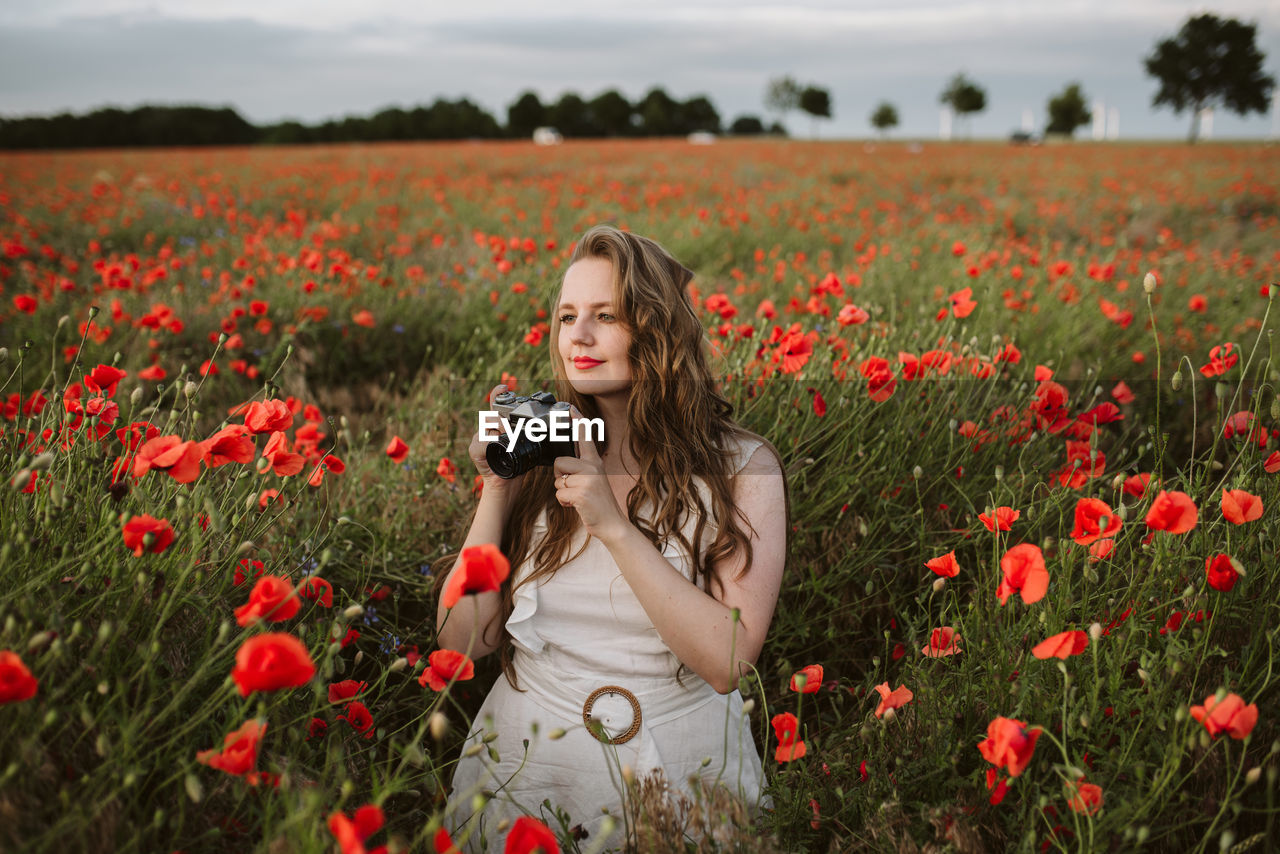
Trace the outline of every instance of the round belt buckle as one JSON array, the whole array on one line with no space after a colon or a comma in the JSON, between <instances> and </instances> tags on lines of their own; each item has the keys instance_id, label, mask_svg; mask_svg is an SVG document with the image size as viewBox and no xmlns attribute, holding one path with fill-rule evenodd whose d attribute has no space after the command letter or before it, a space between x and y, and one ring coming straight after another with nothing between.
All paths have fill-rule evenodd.
<instances>
[{"instance_id":1,"label":"round belt buckle","mask_svg":"<svg viewBox=\"0 0 1280 854\"><path fill-rule=\"evenodd\" d=\"M593 691L587 698L583 707L583 720L589 732L600 741L607 744L616 745L625 743L633 738L639 731L641 723L641 712L640 705L636 697L627 689L614 685L607 685ZM613 737L609 737L600 724L596 721L596 727L592 727L592 722L591 712L596 700L605 695L616 695L625 698L630 704L633 715L630 727L620 735Z\"/></svg>"}]
</instances>

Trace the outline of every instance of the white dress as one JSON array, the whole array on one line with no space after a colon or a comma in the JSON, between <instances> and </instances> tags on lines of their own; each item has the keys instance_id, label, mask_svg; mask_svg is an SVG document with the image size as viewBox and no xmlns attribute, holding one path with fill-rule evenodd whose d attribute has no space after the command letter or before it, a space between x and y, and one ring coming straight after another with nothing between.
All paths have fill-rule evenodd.
<instances>
[{"instance_id":1,"label":"white dress","mask_svg":"<svg viewBox=\"0 0 1280 854\"><path fill-rule=\"evenodd\" d=\"M544 801L569 813L569 828L579 824L588 834L582 850L599 850L606 810L615 822L606 847L620 849L625 838L622 769L627 768L638 778L660 768L673 790L688 794L690 776L726 786L752 808L758 804L763 783L762 764L738 690L723 696L687 667L676 679L681 664L662 640L603 543L591 537L584 551L543 583L518 587L506 627L512 637L519 692L501 675L480 709L455 772L446 821L457 843L466 834L466 851L502 851L508 824L527 812L559 831L559 824ZM605 686L620 686L635 696L642 712L639 731L624 744L610 745L596 739L583 723L583 706L590 693ZM623 695L606 693L595 701L591 714L612 738L623 734L633 723L632 703ZM662 554L689 579L692 562L676 542L670 542ZM761 443L753 439L739 443L732 471L739 472ZM513 584L531 571L528 559L513 571ZM480 812L473 811L479 793L495 793ZM533 525L534 544L546 530L544 516ZM581 545L586 532L580 528L571 546L571 556ZM702 542L710 544L717 532L709 522ZM698 477L694 483L710 507L705 484ZM685 534L692 543L693 523L688 523ZM556 729L565 731L561 738L549 738ZM484 746L468 757L467 747Z\"/></svg>"}]
</instances>

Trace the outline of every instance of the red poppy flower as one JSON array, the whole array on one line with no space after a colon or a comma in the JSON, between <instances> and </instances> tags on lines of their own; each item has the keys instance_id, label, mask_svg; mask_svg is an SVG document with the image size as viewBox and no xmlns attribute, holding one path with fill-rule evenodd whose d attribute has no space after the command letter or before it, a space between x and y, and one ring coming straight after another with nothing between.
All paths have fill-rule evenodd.
<instances>
[{"instance_id":1,"label":"red poppy flower","mask_svg":"<svg viewBox=\"0 0 1280 854\"><path fill-rule=\"evenodd\" d=\"M353 316L352 321L357 325L368 328L373 328L377 325L373 314L368 309L357 311Z\"/></svg>"},{"instance_id":2,"label":"red poppy flower","mask_svg":"<svg viewBox=\"0 0 1280 854\"><path fill-rule=\"evenodd\" d=\"M812 390L814 396L812 404L814 412L817 417L824 417L827 411L827 405L820 391Z\"/></svg>"},{"instance_id":3,"label":"red poppy flower","mask_svg":"<svg viewBox=\"0 0 1280 854\"><path fill-rule=\"evenodd\" d=\"M16 310L29 314L34 314L38 305L37 300L29 295L20 294L13 297L12 302Z\"/></svg>"},{"instance_id":4,"label":"red poppy flower","mask_svg":"<svg viewBox=\"0 0 1280 854\"><path fill-rule=\"evenodd\" d=\"M1192 717L1203 724L1212 738L1224 732L1234 739L1243 740L1253 729L1258 719L1258 710L1256 704L1245 704L1241 697L1233 693L1229 693L1220 701L1215 694L1206 698L1203 705L1192 706L1189 711Z\"/></svg>"},{"instance_id":5,"label":"red poppy flower","mask_svg":"<svg viewBox=\"0 0 1280 854\"><path fill-rule=\"evenodd\" d=\"M303 456L288 450L288 443L284 433L277 431L272 434L270 439L264 448L262 457L268 460L273 471L278 475L282 477L297 475L304 468L305 460Z\"/></svg>"},{"instance_id":6,"label":"red poppy flower","mask_svg":"<svg viewBox=\"0 0 1280 854\"><path fill-rule=\"evenodd\" d=\"M447 608L453 608L463 595L497 591L510 573L510 563L495 544L483 544L462 550L459 564L444 587L441 602Z\"/></svg>"},{"instance_id":7,"label":"red poppy flower","mask_svg":"<svg viewBox=\"0 0 1280 854\"><path fill-rule=\"evenodd\" d=\"M912 701L914 695L911 690L902 685L891 691L887 682L875 686L875 690L880 694L881 698L874 712L876 717L880 718L886 710L899 708Z\"/></svg>"},{"instance_id":8,"label":"red poppy flower","mask_svg":"<svg viewBox=\"0 0 1280 854\"><path fill-rule=\"evenodd\" d=\"M241 776L251 773L255 767L261 741L267 728L267 723L249 719L235 731L225 736L223 750L212 749L198 752L196 756L197 761L208 766L236 776Z\"/></svg>"},{"instance_id":9,"label":"red poppy flower","mask_svg":"<svg viewBox=\"0 0 1280 854\"><path fill-rule=\"evenodd\" d=\"M353 701L346 707L344 715L339 715L337 719L346 721L355 730L367 739L372 739L375 734L374 723L371 713L363 702Z\"/></svg>"},{"instance_id":10,"label":"red poppy flower","mask_svg":"<svg viewBox=\"0 0 1280 854\"><path fill-rule=\"evenodd\" d=\"M930 569L935 573L943 577L952 578L956 577L960 571L960 567L955 557L954 549L943 555L929 560L925 562L926 567Z\"/></svg>"},{"instance_id":11,"label":"red poppy flower","mask_svg":"<svg viewBox=\"0 0 1280 854\"><path fill-rule=\"evenodd\" d=\"M1121 527L1121 520L1104 501L1093 498L1083 498L1078 500L1074 512L1075 524L1071 535L1074 541L1081 545L1088 545L1102 538L1112 537Z\"/></svg>"},{"instance_id":12,"label":"red poppy flower","mask_svg":"<svg viewBox=\"0 0 1280 854\"><path fill-rule=\"evenodd\" d=\"M450 837L446 828L440 827L437 831L433 839L434 854L462 854L461 850L454 843Z\"/></svg>"},{"instance_id":13,"label":"red poppy flower","mask_svg":"<svg viewBox=\"0 0 1280 854\"><path fill-rule=\"evenodd\" d=\"M1124 381L1120 381L1111 391L1112 396L1119 404L1126 405L1132 403L1137 399L1129 387Z\"/></svg>"},{"instance_id":14,"label":"red poppy flower","mask_svg":"<svg viewBox=\"0 0 1280 854\"><path fill-rule=\"evenodd\" d=\"M774 362L781 361L780 371L786 374L797 372L806 364L813 352L812 343L806 335L798 331L794 331L787 334L781 341L774 354Z\"/></svg>"},{"instance_id":15,"label":"red poppy flower","mask_svg":"<svg viewBox=\"0 0 1280 854\"><path fill-rule=\"evenodd\" d=\"M315 738L321 738L327 733L328 723L321 718L313 717L309 722L306 740L309 741Z\"/></svg>"},{"instance_id":16,"label":"red poppy flower","mask_svg":"<svg viewBox=\"0 0 1280 854\"><path fill-rule=\"evenodd\" d=\"M843 306L837 314L837 321L843 326L864 324L869 318L868 312L850 303Z\"/></svg>"},{"instance_id":17,"label":"red poppy flower","mask_svg":"<svg viewBox=\"0 0 1280 854\"><path fill-rule=\"evenodd\" d=\"M331 583L318 576L311 576L304 579L298 588L299 595L311 601L317 602L320 606L328 608L332 607L333 601L333 592Z\"/></svg>"},{"instance_id":18,"label":"red poppy flower","mask_svg":"<svg viewBox=\"0 0 1280 854\"><path fill-rule=\"evenodd\" d=\"M1264 470L1268 473L1273 474L1280 473L1280 451L1275 451L1270 454L1264 463Z\"/></svg>"},{"instance_id":19,"label":"red poppy flower","mask_svg":"<svg viewBox=\"0 0 1280 854\"><path fill-rule=\"evenodd\" d=\"M199 444L202 455L206 465L211 468L231 463L251 463L256 455L256 447L253 440L249 435L249 429L243 425L230 425L219 430L212 436Z\"/></svg>"},{"instance_id":20,"label":"red poppy flower","mask_svg":"<svg viewBox=\"0 0 1280 854\"><path fill-rule=\"evenodd\" d=\"M24 701L34 696L38 689L38 682L25 665L18 654L8 650L0 650L0 704Z\"/></svg>"},{"instance_id":21,"label":"red poppy flower","mask_svg":"<svg viewBox=\"0 0 1280 854\"><path fill-rule=\"evenodd\" d=\"M452 681L464 681L472 679L474 675L474 665L471 659L464 654L453 650L441 649L432 652L428 658L428 665L419 678L419 683L424 687L429 687L434 691L442 691Z\"/></svg>"},{"instance_id":22,"label":"red poppy flower","mask_svg":"<svg viewBox=\"0 0 1280 854\"><path fill-rule=\"evenodd\" d=\"M1194 501L1185 493L1178 491L1162 491L1156 497L1145 519L1146 526L1154 530L1162 530L1172 534L1183 534L1194 528L1198 517L1198 509Z\"/></svg>"},{"instance_id":23,"label":"red poppy flower","mask_svg":"<svg viewBox=\"0 0 1280 854\"><path fill-rule=\"evenodd\" d=\"M779 762L789 762L803 757L808 752L804 741L798 739L798 720L794 714L788 712L774 716L771 720L779 744L775 751L775 759Z\"/></svg>"},{"instance_id":24,"label":"red poppy flower","mask_svg":"<svg viewBox=\"0 0 1280 854\"><path fill-rule=\"evenodd\" d=\"M294 414L286 402L279 400L273 399L262 402L254 402L249 405L245 414L245 425L253 433L272 433L286 430L291 427L294 419Z\"/></svg>"},{"instance_id":25,"label":"red poppy flower","mask_svg":"<svg viewBox=\"0 0 1280 854\"><path fill-rule=\"evenodd\" d=\"M1042 550L1037 545L1024 543L1014 546L1006 551L1000 562L1002 573L1002 578L996 594L1000 599L1000 604L1004 605L1008 597L1014 593L1019 593L1026 604L1032 604L1040 600L1046 593L1050 578L1045 566Z\"/></svg>"},{"instance_id":26,"label":"red poppy flower","mask_svg":"<svg viewBox=\"0 0 1280 854\"><path fill-rule=\"evenodd\" d=\"M235 665L230 675L237 684L241 695L246 697L256 691L271 691L304 685L314 676L316 668L304 644L295 636L285 633L265 633L247 639L237 651Z\"/></svg>"},{"instance_id":27,"label":"red poppy flower","mask_svg":"<svg viewBox=\"0 0 1280 854\"><path fill-rule=\"evenodd\" d=\"M1238 525L1260 518L1263 512L1263 504L1260 498L1244 490L1223 490L1221 501L1221 507L1223 516L1227 521Z\"/></svg>"},{"instance_id":28,"label":"red poppy flower","mask_svg":"<svg viewBox=\"0 0 1280 854\"><path fill-rule=\"evenodd\" d=\"M998 716L989 723L986 739L979 743L978 748L985 759L997 767L1006 767L1011 777L1017 777L1023 772L1031 760L1041 729L1037 727L1028 729L1023 721Z\"/></svg>"},{"instance_id":29,"label":"red poppy flower","mask_svg":"<svg viewBox=\"0 0 1280 854\"><path fill-rule=\"evenodd\" d=\"M87 390L101 394L105 397L112 397L116 391L119 381L128 375L127 372L105 364L99 364L89 373L85 375L84 385Z\"/></svg>"},{"instance_id":30,"label":"red poppy flower","mask_svg":"<svg viewBox=\"0 0 1280 854\"><path fill-rule=\"evenodd\" d=\"M144 513L131 517L123 526L122 533L125 546L133 551L135 557L141 557L144 551L161 554L173 541L175 535L167 519L157 519ZM152 538L148 545L147 539L149 534Z\"/></svg>"},{"instance_id":31,"label":"red poppy flower","mask_svg":"<svg viewBox=\"0 0 1280 854\"><path fill-rule=\"evenodd\" d=\"M409 446L396 434L391 440L386 449L386 454L396 463L402 463L407 456L410 450Z\"/></svg>"},{"instance_id":32,"label":"red poppy flower","mask_svg":"<svg viewBox=\"0 0 1280 854\"><path fill-rule=\"evenodd\" d=\"M1222 375L1239 361L1239 353L1235 351L1235 345L1229 342L1214 347L1210 350L1209 362L1199 369L1203 376L1211 378Z\"/></svg>"},{"instance_id":33,"label":"red poppy flower","mask_svg":"<svg viewBox=\"0 0 1280 854\"><path fill-rule=\"evenodd\" d=\"M947 626L933 629L930 636L930 642L921 649L923 655L933 658L950 656L961 652L959 645L960 637L952 627Z\"/></svg>"},{"instance_id":34,"label":"red poppy flower","mask_svg":"<svg viewBox=\"0 0 1280 854\"><path fill-rule=\"evenodd\" d=\"M141 379L152 381L160 381L165 379L168 375L164 368L158 364L154 364L138 372L137 376Z\"/></svg>"},{"instance_id":35,"label":"red poppy flower","mask_svg":"<svg viewBox=\"0 0 1280 854\"><path fill-rule=\"evenodd\" d=\"M969 316L976 307L977 303L971 299L972 293L972 287L967 287L952 294L949 299L951 312L955 318L964 318Z\"/></svg>"},{"instance_id":36,"label":"red poppy flower","mask_svg":"<svg viewBox=\"0 0 1280 854\"><path fill-rule=\"evenodd\" d=\"M348 679L328 685L328 701L334 704L354 699L361 693L369 688L367 682Z\"/></svg>"},{"instance_id":37,"label":"red poppy flower","mask_svg":"<svg viewBox=\"0 0 1280 854\"><path fill-rule=\"evenodd\" d=\"M365 842L381 828L385 821L385 815L380 807L370 804L358 808L350 820L343 812L336 812L330 815L327 825L340 846L341 854L366 854Z\"/></svg>"},{"instance_id":38,"label":"red poppy flower","mask_svg":"<svg viewBox=\"0 0 1280 854\"><path fill-rule=\"evenodd\" d=\"M436 471L438 475L451 484L455 482L456 478L457 469L453 462L447 457L443 457L439 462Z\"/></svg>"},{"instance_id":39,"label":"red poppy flower","mask_svg":"<svg viewBox=\"0 0 1280 854\"><path fill-rule=\"evenodd\" d=\"M806 666L792 676L790 682L790 690L806 694L816 693L821 689L824 677L824 667L820 664Z\"/></svg>"},{"instance_id":40,"label":"red poppy flower","mask_svg":"<svg viewBox=\"0 0 1280 854\"><path fill-rule=\"evenodd\" d=\"M1243 569L1238 561L1226 554L1219 553L1206 558L1205 565L1207 583L1211 588L1223 592L1230 592L1243 573Z\"/></svg>"},{"instance_id":41,"label":"red poppy flower","mask_svg":"<svg viewBox=\"0 0 1280 854\"><path fill-rule=\"evenodd\" d=\"M296 596L294 586L287 578L268 574L258 579L251 593L247 604L235 610L237 624L244 627L265 619L275 622L287 619L297 614L301 606L300 599Z\"/></svg>"},{"instance_id":42,"label":"red poppy flower","mask_svg":"<svg viewBox=\"0 0 1280 854\"><path fill-rule=\"evenodd\" d=\"M1077 780L1065 783L1068 798L1068 806L1075 812L1092 816L1097 814L1103 806L1103 795L1101 787L1095 784L1084 782L1083 777Z\"/></svg>"},{"instance_id":43,"label":"red poppy flower","mask_svg":"<svg viewBox=\"0 0 1280 854\"><path fill-rule=\"evenodd\" d=\"M1110 538L1106 538L1097 540L1089 546L1090 563L1094 563L1107 558L1114 552L1115 540Z\"/></svg>"},{"instance_id":44,"label":"red poppy flower","mask_svg":"<svg viewBox=\"0 0 1280 854\"><path fill-rule=\"evenodd\" d=\"M1020 518L1020 511L1007 506L996 507L993 514L989 516L985 513L979 514L979 519L989 532L1004 531L1009 531L1013 522Z\"/></svg>"},{"instance_id":45,"label":"red poppy flower","mask_svg":"<svg viewBox=\"0 0 1280 854\"><path fill-rule=\"evenodd\" d=\"M165 471L179 483L190 483L198 477L204 453L199 443L192 441L183 441L178 435L157 436L140 446L134 459L133 476L138 479L152 469Z\"/></svg>"},{"instance_id":46,"label":"red poppy flower","mask_svg":"<svg viewBox=\"0 0 1280 854\"><path fill-rule=\"evenodd\" d=\"M240 561L235 571L233 581L233 586L240 586L247 578L251 569L253 572L253 577L256 579L262 576L264 571L264 562L255 559L253 560L246 558Z\"/></svg>"},{"instance_id":47,"label":"red poppy flower","mask_svg":"<svg viewBox=\"0 0 1280 854\"><path fill-rule=\"evenodd\" d=\"M1046 659L1052 657L1061 659L1080 654L1088 646L1088 636L1086 632L1077 630L1063 632L1050 637L1033 647L1032 654L1038 659Z\"/></svg>"},{"instance_id":48,"label":"red poppy flower","mask_svg":"<svg viewBox=\"0 0 1280 854\"><path fill-rule=\"evenodd\" d=\"M526 815L516 818L506 839L502 854L559 854L558 842L553 832L538 819Z\"/></svg>"},{"instance_id":49,"label":"red poppy flower","mask_svg":"<svg viewBox=\"0 0 1280 854\"><path fill-rule=\"evenodd\" d=\"M1149 473L1141 473L1127 477L1124 481L1122 489L1125 494L1138 498L1144 497L1150 485L1152 475Z\"/></svg>"}]
</instances>

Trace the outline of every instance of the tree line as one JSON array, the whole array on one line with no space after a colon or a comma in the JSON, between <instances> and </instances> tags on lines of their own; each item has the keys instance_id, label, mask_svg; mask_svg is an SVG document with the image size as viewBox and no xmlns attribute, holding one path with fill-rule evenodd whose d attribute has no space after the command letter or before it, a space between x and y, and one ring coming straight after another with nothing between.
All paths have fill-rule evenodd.
<instances>
[{"instance_id":1,"label":"tree line","mask_svg":"<svg viewBox=\"0 0 1280 854\"><path fill-rule=\"evenodd\" d=\"M11 149L333 143L338 142L528 138L536 127L551 126L568 137L633 137L686 135L698 131L744 135L786 132L777 122L767 127L758 116L741 115L725 126L716 107L705 94L680 100L659 87L654 87L635 103L613 88L588 99L570 91L546 104L532 91L523 92L507 109L506 124L469 99L437 99L434 103L411 108L389 107L366 117L353 116L311 124L291 120L257 127L229 107L183 106L144 106L129 110L111 107L79 115L65 113L48 117L0 117L0 148Z\"/></svg>"}]
</instances>

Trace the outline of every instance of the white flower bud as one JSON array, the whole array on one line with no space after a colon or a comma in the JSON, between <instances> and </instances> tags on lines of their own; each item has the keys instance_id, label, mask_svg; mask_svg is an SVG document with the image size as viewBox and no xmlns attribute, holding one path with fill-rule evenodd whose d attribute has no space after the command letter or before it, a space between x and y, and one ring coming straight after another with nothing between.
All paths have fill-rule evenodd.
<instances>
[{"instance_id":1,"label":"white flower bud","mask_svg":"<svg viewBox=\"0 0 1280 854\"><path fill-rule=\"evenodd\" d=\"M1154 274L1149 272L1144 276L1143 283L1143 287L1144 293L1149 294L1153 293L1157 287L1157 280Z\"/></svg>"}]
</instances>

